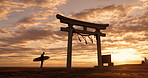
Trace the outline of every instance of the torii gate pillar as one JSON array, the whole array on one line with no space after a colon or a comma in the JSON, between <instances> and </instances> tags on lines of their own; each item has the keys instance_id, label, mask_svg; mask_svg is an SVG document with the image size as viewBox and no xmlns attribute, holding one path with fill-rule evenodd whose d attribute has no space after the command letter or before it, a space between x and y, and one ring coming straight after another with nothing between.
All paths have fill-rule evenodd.
<instances>
[{"instance_id":1,"label":"torii gate pillar","mask_svg":"<svg viewBox=\"0 0 148 78\"><path fill-rule=\"evenodd\" d=\"M96 29L97 35L96 33L97 46L97 54L98 60L97 58L98 62L98 67L101 68L103 67L102 59L101 52L101 40L99 32L100 34L100 29L99 31L97 30Z\"/></svg>"},{"instance_id":2,"label":"torii gate pillar","mask_svg":"<svg viewBox=\"0 0 148 78\"><path fill-rule=\"evenodd\" d=\"M69 26L68 38L68 42L67 53L67 68L70 69L71 68L72 56L72 41L73 31L72 26L74 26L69 24L68 26Z\"/></svg>"}]
</instances>

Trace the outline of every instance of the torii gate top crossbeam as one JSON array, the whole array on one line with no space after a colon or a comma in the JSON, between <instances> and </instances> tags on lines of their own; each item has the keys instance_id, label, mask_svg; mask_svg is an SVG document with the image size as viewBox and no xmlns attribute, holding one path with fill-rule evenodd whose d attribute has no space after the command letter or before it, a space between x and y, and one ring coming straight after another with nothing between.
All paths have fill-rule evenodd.
<instances>
[{"instance_id":1,"label":"torii gate top crossbeam","mask_svg":"<svg viewBox=\"0 0 148 78\"><path fill-rule=\"evenodd\" d=\"M86 22L73 19L65 17L61 15L58 14L56 15L57 19L60 19L60 22L63 23L69 24L72 25L76 25L86 27L98 29L104 29L102 30L106 29L107 26L108 28L109 24L98 24Z\"/></svg>"}]
</instances>

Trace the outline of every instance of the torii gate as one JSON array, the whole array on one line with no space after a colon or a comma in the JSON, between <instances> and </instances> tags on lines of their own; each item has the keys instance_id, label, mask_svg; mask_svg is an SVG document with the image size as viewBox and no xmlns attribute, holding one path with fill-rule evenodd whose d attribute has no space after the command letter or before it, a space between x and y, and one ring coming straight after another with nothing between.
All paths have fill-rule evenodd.
<instances>
[{"instance_id":1,"label":"torii gate","mask_svg":"<svg viewBox=\"0 0 148 78\"><path fill-rule=\"evenodd\" d=\"M104 36L105 38L106 34L100 32L100 30L105 30L107 26L108 28L109 24L98 24L86 22L73 19L65 17L61 15L57 14L56 17L56 18L60 20L61 23L65 23L68 24L68 27L64 28L66 27L61 27L61 31L69 32L68 33L68 40L67 55L67 68L69 69L71 68L72 56L72 39L73 33L79 33L92 35L96 36L97 44L97 49L98 63L98 67L102 68L103 64L102 62L101 49L101 43L100 36ZM73 25L78 26L84 27L83 28L83 30L79 30L74 28ZM88 31L87 28L91 28L95 29L95 32Z\"/></svg>"}]
</instances>

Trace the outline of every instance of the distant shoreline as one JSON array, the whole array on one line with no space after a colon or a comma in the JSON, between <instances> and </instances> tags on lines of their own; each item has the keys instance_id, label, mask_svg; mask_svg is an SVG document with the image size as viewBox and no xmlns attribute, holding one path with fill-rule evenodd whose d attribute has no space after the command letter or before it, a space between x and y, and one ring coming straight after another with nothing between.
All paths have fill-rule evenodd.
<instances>
[{"instance_id":1,"label":"distant shoreline","mask_svg":"<svg viewBox=\"0 0 148 78\"><path fill-rule=\"evenodd\" d=\"M143 65L141 64L123 64L121 65L113 65L116 66L125 66L130 65L128 66L137 65ZM3 67L7 67L5 68L10 67L15 67L22 68L23 66L1 66ZM36 67L30 66L31 67L28 66L24 66L25 69L26 68L38 68L40 67ZM65 67L43 67L46 68L67 68ZM74 68L95 68L93 67L71 67ZM103 66L106 67L108 66ZM1 67L0 66L0 68L1 68Z\"/></svg>"}]
</instances>

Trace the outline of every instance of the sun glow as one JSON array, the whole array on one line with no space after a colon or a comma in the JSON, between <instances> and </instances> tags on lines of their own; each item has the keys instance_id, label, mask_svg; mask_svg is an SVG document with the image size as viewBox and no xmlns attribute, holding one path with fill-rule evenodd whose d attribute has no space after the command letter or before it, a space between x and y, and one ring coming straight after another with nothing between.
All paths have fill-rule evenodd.
<instances>
[{"instance_id":1,"label":"sun glow","mask_svg":"<svg viewBox=\"0 0 148 78\"><path fill-rule=\"evenodd\" d=\"M132 61L141 60L141 56L136 53L138 52L134 49L131 48L127 49L121 49L113 51L116 53L114 54L112 54L112 59L115 63L122 64L131 63L128 61Z\"/></svg>"}]
</instances>

